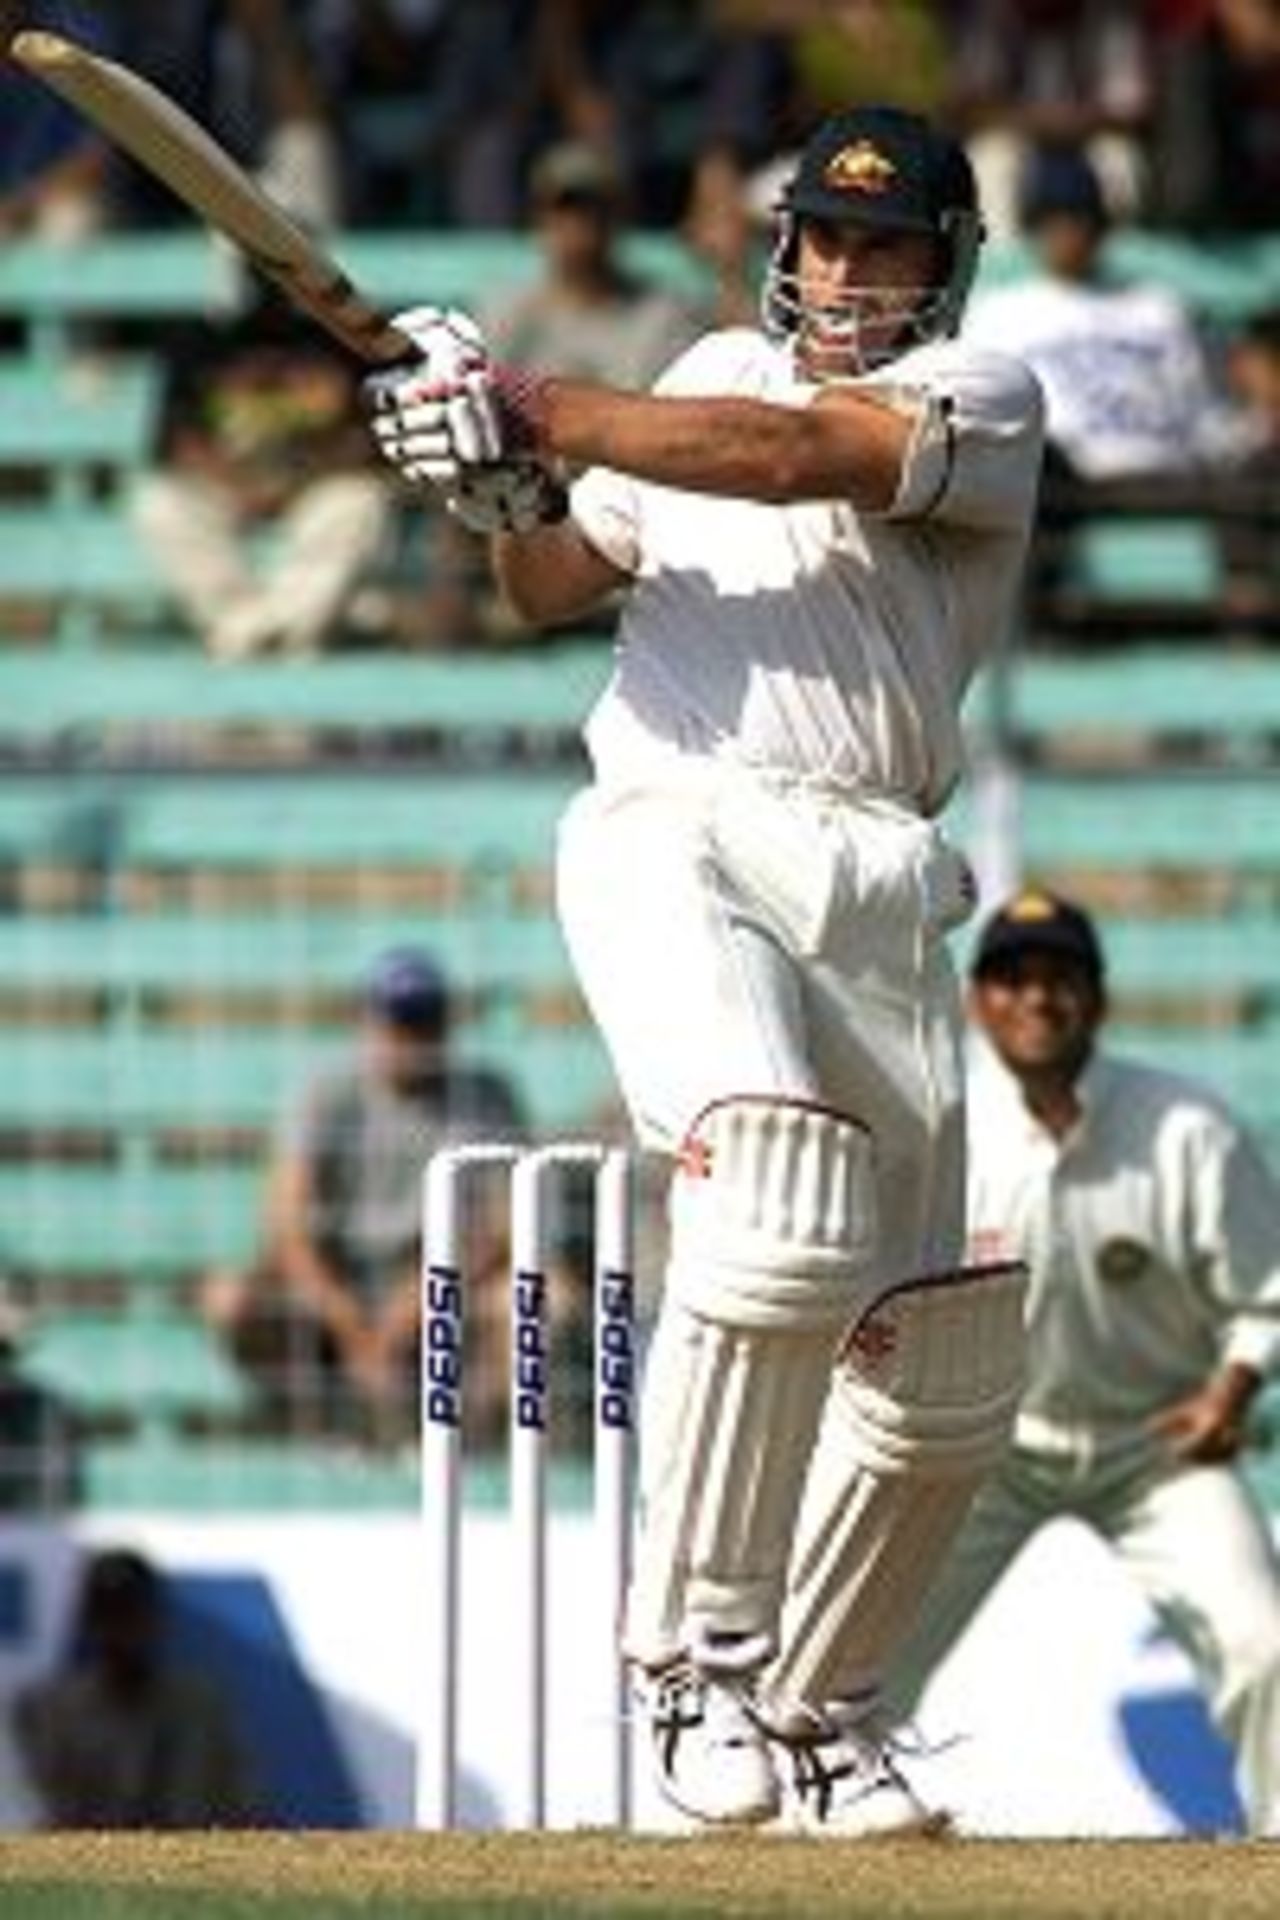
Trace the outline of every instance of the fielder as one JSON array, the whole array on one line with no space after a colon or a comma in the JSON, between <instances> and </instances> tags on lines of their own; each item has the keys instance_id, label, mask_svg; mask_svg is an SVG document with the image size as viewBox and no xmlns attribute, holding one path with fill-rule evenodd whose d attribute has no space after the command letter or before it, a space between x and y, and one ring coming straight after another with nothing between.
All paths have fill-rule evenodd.
<instances>
[{"instance_id":1,"label":"fielder","mask_svg":"<svg viewBox=\"0 0 1280 1920\"><path fill-rule=\"evenodd\" d=\"M397 320L421 347L420 363L372 382L375 435L402 474L435 485L466 524L491 534L496 581L528 623L554 623L624 591L615 674L586 726L595 779L568 809L558 844L559 908L575 962L641 1138L671 1156L670 1258L641 1417L642 1515L624 1644L640 1678L664 1791L695 1820L791 1822L855 1834L931 1823L876 1734L878 1673L1007 1433L1021 1373L1021 1271L963 1272L963 1140L958 997L944 937L972 908L970 875L933 822L960 774L959 707L974 671L1002 638L1025 553L1042 444L1040 391L1019 363L954 342L981 239L973 179L962 150L911 113L863 107L824 121L807 144L782 201L759 327L712 332L681 356L647 396L494 365L466 317L419 310Z\"/></svg>"},{"instance_id":2,"label":"fielder","mask_svg":"<svg viewBox=\"0 0 1280 1920\"><path fill-rule=\"evenodd\" d=\"M1094 1039L1105 1012L1104 958L1092 923L1073 905L1034 890L1017 896L987 923L976 950L971 996L976 1027L988 1044L974 1074L970 1111L971 1220L978 1235L1000 1235L1030 1267L1028 1377L1010 1453L984 1485L893 1669L889 1692L902 1712L912 1710L927 1680L1015 1555L1041 1525L1064 1513L1084 1521L1115 1549L1193 1664L1220 1732L1235 1746L1247 1825L1254 1834L1280 1835L1280 1571L1266 1518L1238 1468L1246 1409L1280 1352L1280 1191L1251 1142L1217 1101L1190 1081L1100 1052Z\"/></svg>"}]
</instances>

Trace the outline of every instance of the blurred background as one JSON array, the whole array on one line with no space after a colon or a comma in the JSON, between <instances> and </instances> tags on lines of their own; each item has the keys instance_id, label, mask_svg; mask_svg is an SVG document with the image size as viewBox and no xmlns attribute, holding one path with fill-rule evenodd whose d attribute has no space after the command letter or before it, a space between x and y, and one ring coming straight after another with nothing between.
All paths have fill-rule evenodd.
<instances>
[{"instance_id":1,"label":"blurred background","mask_svg":"<svg viewBox=\"0 0 1280 1920\"><path fill-rule=\"evenodd\" d=\"M248 1696L276 1700L273 1820L337 1824L402 1815L409 1739L386 1700L335 1741L292 1674L302 1565L325 1524L386 1523L367 1552L406 1552L417 1496L412 1365L416 1168L445 1138L625 1137L609 1071L570 976L550 904L554 821L585 773L578 726L610 667L608 622L532 639L492 601L473 540L375 468L355 402L358 374L176 205L7 60L0 68L0 1508L20 1544L0 1570L0 1666L8 1683L50 1661L71 1631L75 1547L127 1539L175 1563ZM159 82L255 172L387 310L427 300L472 311L508 358L640 387L707 325L752 324L778 182L815 117L858 100L890 100L933 114L964 138L978 172L989 231L970 325L1044 363L1052 446L1016 642L976 689L969 710L973 776L952 820L993 898L1019 878L1058 886L1098 913L1113 963L1113 1041L1207 1077L1280 1153L1280 10L1265 0L453 0L0 0L0 37L29 24L62 28ZM589 1193L569 1180L555 1223L556 1501L580 1509L590 1470ZM470 1499L480 1511L502 1496L501 1196L480 1187L467 1217L475 1290ZM320 1268L312 1325L280 1311L289 1274ZM340 1634L312 1626L330 1692L379 1687L335 1672ZM651 1280L658 1199L645 1194L641 1282ZM303 1560L278 1566L282 1521L302 1526ZM325 1289L325 1273L369 1309L359 1326ZM1072 312L1075 359L1055 346L1061 310ZM1099 344L1079 354L1082 307Z\"/></svg>"}]
</instances>

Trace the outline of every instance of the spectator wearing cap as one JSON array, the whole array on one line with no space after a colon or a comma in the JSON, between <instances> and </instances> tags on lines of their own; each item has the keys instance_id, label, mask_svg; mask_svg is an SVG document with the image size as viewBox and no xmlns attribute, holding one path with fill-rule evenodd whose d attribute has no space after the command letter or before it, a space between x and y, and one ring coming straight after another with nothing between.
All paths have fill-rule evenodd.
<instances>
[{"instance_id":1,"label":"spectator wearing cap","mask_svg":"<svg viewBox=\"0 0 1280 1920\"><path fill-rule=\"evenodd\" d=\"M493 356L543 373L642 390L693 340L709 318L672 293L638 276L622 256L627 214L622 180L608 153L588 142L568 139L545 148L531 169L529 209L540 265L530 285L491 303L480 316ZM475 628L488 638L508 620L487 587L487 566L481 544L447 515L440 515L432 534L434 563L425 627L442 642Z\"/></svg>"},{"instance_id":2,"label":"spectator wearing cap","mask_svg":"<svg viewBox=\"0 0 1280 1920\"><path fill-rule=\"evenodd\" d=\"M621 178L608 154L586 142L564 141L547 148L536 161L531 173L530 212L541 264L537 279L527 288L492 305L480 318L494 354L563 377L598 381L632 390L643 389L692 339L706 318L668 291L641 278L621 257L627 217Z\"/></svg>"},{"instance_id":3,"label":"spectator wearing cap","mask_svg":"<svg viewBox=\"0 0 1280 1920\"><path fill-rule=\"evenodd\" d=\"M1266 1516L1239 1469L1249 1405L1280 1356L1280 1189L1248 1133L1214 1094L1193 1081L1107 1052L1097 1039L1107 1007L1104 946L1079 905L1032 888L1008 901L981 929L972 961L970 1002L976 1042L969 1103L969 1219L975 1254L1020 1256L1029 1266L1027 1375L1010 1453L979 1492L940 1580L930 1588L889 1686L899 1712L913 1712L933 1674L1016 1554L1043 1524L1069 1513L1114 1550L1194 1669L1215 1723L1236 1754L1242 1822L1251 1834L1280 1834L1280 1572Z\"/></svg>"},{"instance_id":4,"label":"spectator wearing cap","mask_svg":"<svg viewBox=\"0 0 1280 1920\"><path fill-rule=\"evenodd\" d=\"M405 947L380 955L364 983L359 1031L351 1057L315 1076L283 1113L268 1172L263 1251L249 1272L211 1275L204 1291L206 1314L262 1388L265 1414L273 1425L310 1433L339 1431L365 1438L399 1437L413 1417L419 1292L418 1255L421 1173L436 1148L473 1139L518 1140L526 1133L522 1106L513 1087L497 1072L454 1061L451 1042L452 995L439 968L426 953ZM480 1244L470 1264L492 1269L505 1254L497 1236L477 1222Z\"/></svg>"},{"instance_id":5,"label":"spectator wearing cap","mask_svg":"<svg viewBox=\"0 0 1280 1920\"><path fill-rule=\"evenodd\" d=\"M1044 145L1074 146L1087 153L1102 180L1108 208L1120 220L1140 218L1148 193L1146 153L1156 104L1156 72L1149 8L1106 0L966 0L952 27L952 58L949 87L952 122L966 140L989 233L1004 242L1016 233L1021 175L1029 157Z\"/></svg>"},{"instance_id":6,"label":"spectator wearing cap","mask_svg":"<svg viewBox=\"0 0 1280 1920\"><path fill-rule=\"evenodd\" d=\"M1212 380L1193 315L1177 294L1165 286L1121 276L1106 248L1110 222L1099 177L1083 151L1069 146L1038 150L1023 173L1019 206L1021 227L1031 253L1031 270L1017 282L976 295L967 313L966 338L1016 354L1032 368L1045 392L1048 445L1072 475L1089 482L1188 476L1217 458L1225 429L1225 405Z\"/></svg>"}]
</instances>

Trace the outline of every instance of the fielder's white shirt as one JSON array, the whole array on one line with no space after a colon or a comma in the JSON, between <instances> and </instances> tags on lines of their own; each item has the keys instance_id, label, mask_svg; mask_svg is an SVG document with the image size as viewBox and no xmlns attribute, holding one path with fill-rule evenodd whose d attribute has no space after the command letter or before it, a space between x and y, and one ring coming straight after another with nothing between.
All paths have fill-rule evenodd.
<instances>
[{"instance_id":1,"label":"fielder's white shirt","mask_svg":"<svg viewBox=\"0 0 1280 1920\"><path fill-rule=\"evenodd\" d=\"M1083 1115L1069 1137L1059 1142L1028 1112L1019 1085L984 1044L975 1050L969 1109L969 1221L971 1235L996 1237L1029 1263L1029 1374L1023 1416L1065 1425L1103 1428L1133 1423L1198 1387L1229 1361L1241 1361L1265 1374L1280 1356L1280 1188L1245 1132L1210 1094L1182 1077L1110 1056L1095 1056L1079 1083Z\"/></svg>"},{"instance_id":2,"label":"fielder's white shirt","mask_svg":"<svg viewBox=\"0 0 1280 1920\"><path fill-rule=\"evenodd\" d=\"M916 349L859 381L913 414L916 424L897 497L884 515L861 513L845 499L777 505L675 490L594 468L573 487L572 514L588 541L635 580L620 623L618 669L588 724L587 743L601 778L644 776L675 755L718 756L889 794L931 814L942 806L961 769L960 707L973 673L1005 636L1033 514L1042 441L1042 406L1036 381L1016 360L945 341ZM819 389L797 378L790 349L746 328L711 333L680 357L655 389L668 395L749 397L801 408Z\"/></svg>"},{"instance_id":3,"label":"fielder's white shirt","mask_svg":"<svg viewBox=\"0 0 1280 1920\"><path fill-rule=\"evenodd\" d=\"M1198 338L1180 301L1165 288L1062 281L1045 277L974 296L962 333L975 347L999 347L1027 362L1044 389L1047 433L1081 476L1098 480L1193 471L1219 454L1226 429L1226 413L1212 389Z\"/></svg>"}]
</instances>

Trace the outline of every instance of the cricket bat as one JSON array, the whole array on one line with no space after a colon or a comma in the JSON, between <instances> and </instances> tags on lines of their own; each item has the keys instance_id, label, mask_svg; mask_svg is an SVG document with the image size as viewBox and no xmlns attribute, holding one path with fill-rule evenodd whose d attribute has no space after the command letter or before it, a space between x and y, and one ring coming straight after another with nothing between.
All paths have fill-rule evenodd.
<instances>
[{"instance_id":1,"label":"cricket bat","mask_svg":"<svg viewBox=\"0 0 1280 1920\"><path fill-rule=\"evenodd\" d=\"M362 361L372 366L391 365L412 351L412 343L360 294L336 260L277 204L199 123L149 81L121 64L46 30L25 30L9 43L13 60L88 118L124 152L168 187L176 197L237 246L256 269L276 284L292 303Z\"/></svg>"}]
</instances>

